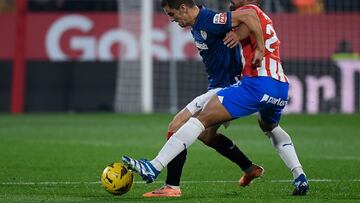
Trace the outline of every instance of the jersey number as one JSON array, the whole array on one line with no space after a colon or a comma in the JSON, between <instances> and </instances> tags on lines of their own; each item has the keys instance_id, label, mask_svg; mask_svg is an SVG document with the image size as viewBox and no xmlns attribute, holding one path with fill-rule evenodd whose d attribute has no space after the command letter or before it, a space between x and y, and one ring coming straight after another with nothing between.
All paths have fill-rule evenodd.
<instances>
[{"instance_id":1,"label":"jersey number","mask_svg":"<svg viewBox=\"0 0 360 203\"><path fill-rule=\"evenodd\" d=\"M270 52L272 52L276 49L271 48L271 45L277 42L278 40L277 35L276 37L276 33L272 25L271 24L267 24L266 29L266 34L270 35L272 34L273 36L265 41L265 48Z\"/></svg>"}]
</instances>

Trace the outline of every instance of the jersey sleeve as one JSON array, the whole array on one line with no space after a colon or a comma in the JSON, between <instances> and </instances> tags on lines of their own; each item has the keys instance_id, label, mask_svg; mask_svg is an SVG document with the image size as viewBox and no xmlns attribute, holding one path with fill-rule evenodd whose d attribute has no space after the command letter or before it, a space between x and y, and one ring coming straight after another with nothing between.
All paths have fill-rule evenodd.
<instances>
[{"instance_id":1,"label":"jersey sleeve","mask_svg":"<svg viewBox=\"0 0 360 203\"><path fill-rule=\"evenodd\" d=\"M216 34L221 34L229 32L232 28L231 16L231 12L221 13L217 13L212 11L208 11L205 15L200 16L196 23L195 28Z\"/></svg>"}]
</instances>

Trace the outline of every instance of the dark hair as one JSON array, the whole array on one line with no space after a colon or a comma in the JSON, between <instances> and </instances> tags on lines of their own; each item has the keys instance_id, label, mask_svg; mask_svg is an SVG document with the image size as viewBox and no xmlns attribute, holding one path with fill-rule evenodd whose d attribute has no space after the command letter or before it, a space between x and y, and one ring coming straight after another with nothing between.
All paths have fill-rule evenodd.
<instances>
[{"instance_id":1,"label":"dark hair","mask_svg":"<svg viewBox=\"0 0 360 203\"><path fill-rule=\"evenodd\" d=\"M161 6L163 7L168 6L173 9L179 9L182 4L185 4L187 6L191 7L191 8L197 5L195 4L194 0L162 0L161 2Z\"/></svg>"},{"instance_id":2,"label":"dark hair","mask_svg":"<svg viewBox=\"0 0 360 203\"><path fill-rule=\"evenodd\" d=\"M260 6L260 5L262 1L263 0L253 0L249 1L246 1L245 5L246 4L254 4L258 6Z\"/></svg>"}]
</instances>

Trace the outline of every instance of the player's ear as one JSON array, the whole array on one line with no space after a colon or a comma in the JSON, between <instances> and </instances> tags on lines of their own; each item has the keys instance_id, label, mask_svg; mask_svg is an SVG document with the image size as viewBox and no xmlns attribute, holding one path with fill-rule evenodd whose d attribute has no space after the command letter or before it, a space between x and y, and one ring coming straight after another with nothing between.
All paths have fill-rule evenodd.
<instances>
[{"instance_id":1,"label":"player's ear","mask_svg":"<svg viewBox=\"0 0 360 203\"><path fill-rule=\"evenodd\" d=\"M188 12L188 8L185 4L181 4L179 8L179 11L182 13L184 13Z\"/></svg>"}]
</instances>

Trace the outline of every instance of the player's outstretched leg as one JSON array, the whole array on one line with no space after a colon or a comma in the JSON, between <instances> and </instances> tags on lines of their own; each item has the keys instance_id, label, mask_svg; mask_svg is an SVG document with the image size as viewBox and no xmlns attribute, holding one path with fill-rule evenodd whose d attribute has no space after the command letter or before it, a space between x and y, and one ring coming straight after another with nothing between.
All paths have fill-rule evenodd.
<instances>
[{"instance_id":1,"label":"player's outstretched leg","mask_svg":"<svg viewBox=\"0 0 360 203\"><path fill-rule=\"evenodd\" d=\"M261 128L270 139L273 146L283 161L293 174L294 180L293 184L295 188L292 194L295 195L306 195L309 190L309 185L302 167L296 153L295 148L290 136L276 123L270 124L262 120L262 114L260 114L259 120L259 124Z\"/></svg>"},{"instance_id":2,"label":"player's outstretched leg","mask_svg":"<svg viewBox=\"0 0 360 203\"><path fill-rule=\"evenodd\" d=\"M167 175L165 183L162 187L156 189L149 192L143 193L143 197L153 198L151 197L180 197L182 194L180 187L180 181L182 172L186 159L187 153L187 149L184 149L181 153L176 156L167 166ZM169 125L168 130L167 137L167 141L187 120L193 115L187 106L176 115ZM195 102L191 102L188 106L192 104Z\"/></svg>"},{"instance_id":3,"label":"player's outstretched leg","mask_svg":"<svg viewBox=\"0 0 360 203\"><path fill-rule=\"evenodd\" d=\"M154 182L157 177L160 173L161 172L155 169L155 168L148 160L144 159L137 160L126 156L123 156L122 159L123 163L131 170L139 174L146 183L149 183Z\"/></svg>"},{"instance_id":4,"label":"player's outstretched leg","mask_svg":"<svg viewBox=\"0 0 360 203\"><path fill-rule=\"evenodd\" d=\"M146 182L153 182L163 168L167 166L170 161L172 160L185 149L186 149L192 145L203 131L208 127L215 125L216 123L220 123L231 120L232 117L222 105L217 97L213 96L207 104L204 109L196 118L190 118L172 137L168 140L155 158L151 162L144 160L137 160L124 156L122 161L126 164L132 169L139 173Z\"/></svg>"},{"instance_id":5,"label":"player's outstretched leg","mask_svg":"<svg viewBox=\"0 0 360 203\"><path fill-rule=\"evenodd\" d=\"M242 177L240 178L239 183L240 186L248 186L254 179L259 177L263 175L264 171L263 167L257 165L252 163L249 159L238 147L233 141L221 133L216 133L219 126L215 126L207 129L199 138L202 141L208 146L214 149L219 153L225 157L239 166L244 173Z\"/></svg>"},{"instance_id":6,"label":"player's outstretched leg","mask_svg":"<svg viewBox=\"0 0 360 203\"><path fill-rule=\"evenodd\" d=\"M292 195L306 195L309 190L309 185L302 167L296 153L294 145L289 135L279 126L277 126L271 131L267 133L279 155L284 162L291 171L293 175L294 179L294 188Z\"/></svg>"}]
</instances>

